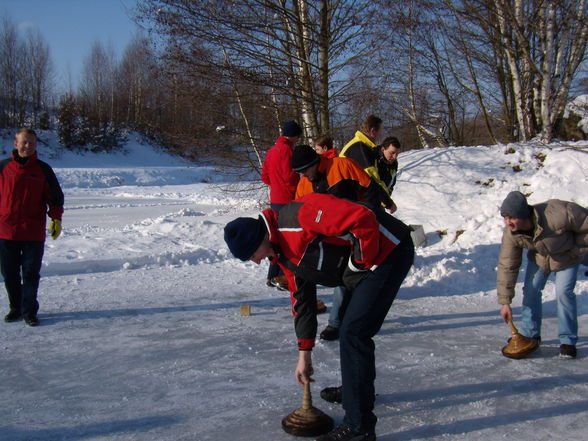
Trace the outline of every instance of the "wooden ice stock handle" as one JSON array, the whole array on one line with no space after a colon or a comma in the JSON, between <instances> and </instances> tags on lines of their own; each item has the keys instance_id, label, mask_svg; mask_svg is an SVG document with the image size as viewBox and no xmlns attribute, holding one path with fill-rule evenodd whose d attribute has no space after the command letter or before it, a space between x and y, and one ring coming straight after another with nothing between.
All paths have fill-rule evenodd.
<instances>
[{"instance_id":1,"label":"wooden ice stock handle","mask_svg":"<svg viewBox=\"0 0 588 441\"><path fill-rule=\"evenodd\" d=\"M307 410L311 408L312 406L312 401L310 389L310 381L309 381L305 383L304 384L304 389L302 403L302 408Z\"/></svg>"},{"instance_id":2,"label":"wooden ice stock handle","mask_svg":"<svg viewBox=\"0 0 588 441\"><path fill-rule=\"evenodd\" d=\"M510 328L511 332L513 336L517 334L518 334L518 330L514 324L511 318L508 322L508 324Z\"/></svg>"}]
</instances>

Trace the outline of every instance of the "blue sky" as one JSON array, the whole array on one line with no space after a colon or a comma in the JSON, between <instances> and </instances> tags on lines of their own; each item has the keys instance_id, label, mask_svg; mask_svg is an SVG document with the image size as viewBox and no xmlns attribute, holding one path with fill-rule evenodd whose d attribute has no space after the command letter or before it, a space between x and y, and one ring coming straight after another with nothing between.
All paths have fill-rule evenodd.
<instances>
[{"instance_id":1,"label":"blue sky","mask_svg":"<svg viewBox=\"0 0 588 441\"><path fill-rule=\"evenodd\" d=\"M119 58L127 45L139 31L129 16L136 4L136 0L0 0L0 17L7 16L19 29L23 37L27 28L36 27L50 47L51 55L54 64L58 86L62 90L68 86L68 72L70 73L73 87L77 86L84 61L88 56L93 43L99 41L106 47L111 44Z\"/></svg>"}]
</instances>

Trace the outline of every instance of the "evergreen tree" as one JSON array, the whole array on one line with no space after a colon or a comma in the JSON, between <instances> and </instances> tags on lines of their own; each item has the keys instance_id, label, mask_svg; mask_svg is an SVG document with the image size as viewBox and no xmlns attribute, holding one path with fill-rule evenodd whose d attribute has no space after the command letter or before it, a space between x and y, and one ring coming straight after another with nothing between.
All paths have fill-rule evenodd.
<instances>
[{"instance_id":1,"label":"evergreen tree","mask_svg":"<svg viewBox=\"0 0 588 441\"><path fill-rule=\"evenodd\" d=\"M76 135L77 130L76 123L76 111L75 100L71 94L65 94L60 100L57 117L58 127L57 126L58 140L61 145L69 149L70 149L79 144Z\"/></svg>"}]
</instances>

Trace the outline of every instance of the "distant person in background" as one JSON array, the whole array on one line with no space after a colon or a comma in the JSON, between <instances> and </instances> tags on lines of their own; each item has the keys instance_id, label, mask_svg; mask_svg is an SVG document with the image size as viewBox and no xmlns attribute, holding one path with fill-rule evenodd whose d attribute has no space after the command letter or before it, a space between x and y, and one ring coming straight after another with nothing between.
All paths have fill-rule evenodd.
<instances>
[{"instance_id":1,"label":"distant person in background","mask_svg":"<svg viewBox=\"0 0 588 441\"><path fill-rule=\"evenodd\" d=\"M401 148L399 140L395 136L391 136L384 139L379 148L380 150L380 155L377 162L377 165L379 176L389 189L391 195L395 186L398 170L398 158Z\"/></svg>"},{"instance_id":2,"label":"distant person in background","mask_svg":"<svg viewBox=\"0 0 588 441\"><path fill-rule=\"evenodd\" d=\"M298 142L302 135L302 128L294 121L287 121L282 126L282 136L278 137L276 143L268 150L263 164L261 178L264 183L270 187L270 207L277 211L285 205L293 200L299 180L299 175L291 167L291 160L294 145ZM288 290L287 280L280 268L277 264L270 264L267 276L267 285L271 287L275 287L281 290Z\"/></svg>"},{"instance_id":3,"label":"distant person in background","mask_svg":"<svg viewBox=\"0 0 588 441\"><path fill-rule=\"evenodd\" d=\"M377 168L377 161L379 157L379 152L376 143L381 137L382 125L382 120L378 117L374 115L369 115L362 123L359 130L355 133L354 137L342 149L339 156L350 158L356 161L366 172L380 187L380 200L382 205L392 213L394 212L396 208L390 196L389 190L385 183L382 181Z\"/></svg>"},{"instance_id":4,"label":"distant person in background","mask_svg":"<svg viewBox=\"0 0 588 441\"><path fill-rule=\"evenodd\" d=\"M528 260L525 276L521 314L522 324L519 328L520 334L536 341L533 350L537 348L541 340L542 308L542 291L550 274L554 272L560 347L560 357L565 358L575 358L578 336L577 303L574 292L579 265L588 250L588 209L574 203L554 199L530 206L522 193L514 191L507 195L500 208L500 212L504 219L504 228L497 272L497 287L498 303L502 305L500 314L507 323L512 320L511 304L515 294L515 288L519 271L521 266L523 249L528 249Z\"/></svg>"},{"instance_id":5,"label":"distant person in background","mask_svg":"<svg viewBox=\"0 0 588 441\"><path fill-rule=\"evenodd\" d=\"M37 141L36 133L32 129L24 128L16 132L12 157L0 161L0 267L8 297L10 310L4 318L5 322L14 322L23 319L28 326L37 326L39 322L37 315L39 307L37 297L46 233L46 219L48 215L51 219L49 231L54 240L61 234L61 220L63 212L64 196L59 183L51 167L46 163L38 159L36 151Z\"/></svg>"},{"instance_id":6,"label":"distant person in background","mask_svg":"<svg viewBox=\"0 0 588 441\"><path fill-rule=\"evenodd\" d=\"M324 135L317 138L314 144L314 150L321 156L327 158L333 158L338 156L338 152L336 148L333 147L333 139L329 136Z\"/></svg>"}]
</instances>

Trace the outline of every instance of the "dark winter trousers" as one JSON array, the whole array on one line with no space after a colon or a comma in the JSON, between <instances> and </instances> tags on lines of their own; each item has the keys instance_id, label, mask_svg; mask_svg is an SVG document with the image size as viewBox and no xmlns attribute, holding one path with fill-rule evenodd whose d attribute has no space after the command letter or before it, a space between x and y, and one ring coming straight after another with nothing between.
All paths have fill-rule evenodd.
<instances>
[{"instance_id":1,"label":"dark winter trousers","mask_svg":"<svg viewBox=\"0 0 588 441\"><path fill-rule=\"evenodd\" d=\"M40 274L42 259L44 252L44 241L17 241L0 239L0 268L4 281L9 300L10 310L16 313L20 313L25 317L36 317L39 307L37 300L37 294L40 278Z\"/></svg>"},{"instance_id":2,"label":"dark winter trousers","mask_svg":"<svg viewBox=\"0 0 588 441\"><path fill-rule=\"evenodd\" d=\"M343 407L345 411L344 423L350 425L354 430L364 433L375 433L376 417L373 411L375 399L374 381L376 377L375 366L375 346L372 339L379 331L402 283L411 267L414 259L414 247L411 237L407 236L395 249L381 265L355 288L351 294L347 294L343 307L344 308L340 333L340 353L343 393Z\"/></svg>"}]
</instances>

